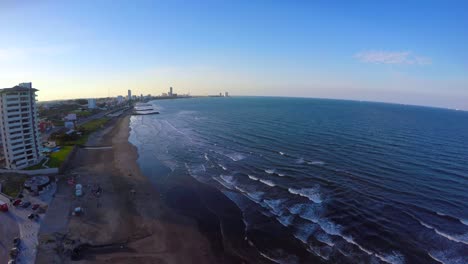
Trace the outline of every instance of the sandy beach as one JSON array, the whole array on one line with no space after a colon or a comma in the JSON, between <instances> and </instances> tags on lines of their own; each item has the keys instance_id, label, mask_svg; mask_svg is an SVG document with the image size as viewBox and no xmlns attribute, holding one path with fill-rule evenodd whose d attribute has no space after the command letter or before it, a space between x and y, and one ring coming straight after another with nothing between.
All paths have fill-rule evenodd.
<instances>
[{"instance_id":1,"label":"sandy beach","mask_svg":"<svg viewBox=\"0 0 468 264\"><path fill-rule=\"evenodd\" d=\"M265 261L244 240L244 227L239 209L218 191L202 184L185 175L176 176L158 191L148 177L142 174L137 163L138 154L136 148L128 142L130 116L128 115L108 122L107 126L90 137L87 146L78 150L63 178L58 182L59 190L50 207L39 236L40 243L38 252L37 263L71 263L71 251L79 245L87 244L95 246L106 245L100 248L90 248L80 251L78 263L244 263L252 261L256 263ZM84 185L84 197L74 197L74 186L66 182L71 178ZM80 205L85 210L82 216L71 216L72 209ZM93 193L99 186L103 191L99 197ZM206 206L205 200L215 200L217 203ZM213 205L220 207L213 211Z\"/></svg>"}]
</instances>

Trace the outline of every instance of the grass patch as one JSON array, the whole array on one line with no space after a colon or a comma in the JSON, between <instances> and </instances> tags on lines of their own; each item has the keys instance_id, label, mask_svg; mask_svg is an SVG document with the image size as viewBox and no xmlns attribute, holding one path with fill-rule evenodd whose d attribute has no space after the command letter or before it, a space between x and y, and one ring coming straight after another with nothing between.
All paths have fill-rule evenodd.
<instances>
[{"instance_id":1,"label":"grass patch","mask_svg":"<svg viewBox=\"0 0 468 264\"><path fill-rule=\"evenodd\" d=\"M24 170L32 170L43 169L46 168L42 166L42 165L44 161L43 159L41 162L35 165L25 168Z\"/></svg>"},{"instance_id":2,"label":"grass patch","mask_svg":"<svg viewBox=\"0 0 468 264\"><path fill-rule=\"evenodd\" d=\"M83 124L77 130L82 132L83 134L78 138L74 140L69 140L61 142L62 145L85 145L87 141L90 134L103 127L109 120L109 118L105 117L97 119L96 119Z\"/></svg>"},{"instance_id":3,"label":"grass patch","mask_svg":"<svg viewBox=\"0 0 468 264\"><path fill-rule=\"evenodd\" d=\"M2 192L7 195L11 197L16 197L19 193L26 180L27 176L18 174L10 173L2 173L0 176L0 182L2 186Z\"/></svg>"},{"instance_id":4,"label":"grass patch","mask_svg":"<svg viewBox=\"0 0 468 264\"><path fill-rule=\"evenodd\" d=\"M51 153L49 157L49 160L46 165L52 168L55 168L60 167L60 166L65 160L66 159L73 148L73 146L63 146L59 151Z\"/></svg>"},{"instance_id":5,"label":"grass patch","mask_svg":"<svg viewBox=\"0 0 468 264\"><path fill-rule=\"evenodd\" d=\"M109 119L110 118L103 117L103 118L92 120L80 126L85 129L87 133L91 133L97 130L103 126Z\"/></svg>"}]
</instances>

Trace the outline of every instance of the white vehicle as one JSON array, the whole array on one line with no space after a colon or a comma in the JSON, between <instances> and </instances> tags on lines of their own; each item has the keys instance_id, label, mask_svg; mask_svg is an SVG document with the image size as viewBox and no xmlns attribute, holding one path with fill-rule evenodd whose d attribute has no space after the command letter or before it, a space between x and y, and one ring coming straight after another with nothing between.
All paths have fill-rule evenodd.
<instances>
[{"instance_id":1,"label":"white vehicle","mask_svg":"<svg viewBox=\"0 0 468 264\"><path fill-rule=\"evenodd\" d=\"M82 189L76 189L75 194L78 198L79 197L82 196L83 192L82 193Z\"/></svg>"}]
</instances>

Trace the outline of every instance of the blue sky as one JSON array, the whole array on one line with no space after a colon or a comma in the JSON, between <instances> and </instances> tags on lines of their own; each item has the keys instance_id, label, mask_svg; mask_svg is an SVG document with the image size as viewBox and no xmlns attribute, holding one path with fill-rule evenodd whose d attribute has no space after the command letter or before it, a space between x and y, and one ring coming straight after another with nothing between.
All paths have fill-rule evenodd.
<instances>
[{"instance_id":1,"label":"blue sky","mask_svg":"<svg viewBox=\"0 0 468 264\"><path fill-rule=\"evenodd\" d=\"M171 86L180 93L211 94L227 91L235 95L260 95L320 97L380 101L468 109L468 1L345 1L107 1L0 0L0 87L10 87L22 81L31 81L40 91L39 100L84 97L98 97L124 95L129 88L138 94L158 94L165 91Z\"/></svg>"}]
</instances>

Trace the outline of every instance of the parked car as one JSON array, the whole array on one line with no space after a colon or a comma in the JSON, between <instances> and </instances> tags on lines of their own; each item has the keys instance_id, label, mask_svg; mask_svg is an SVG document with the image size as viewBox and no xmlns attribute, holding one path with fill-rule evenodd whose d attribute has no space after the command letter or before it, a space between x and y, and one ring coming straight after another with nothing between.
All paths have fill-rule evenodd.
<instances>
[{"instance_id":1,"label":"parked car","mask_svg":"<svg viewBox=\"0 0 468 264\"><path fill-rule=\"evenodd\" d=\"M21 203L21 207L24 208L28 208L31 204L32 203L28 201L24 201L26 202Z\"/></svg>"},{"instance_id":2,"label":"parked car","mask_svg":"<svg viewBox=\"0 0 468 264\"><path fill-rule=\"evenodd\" d=\"M32 206L32 210L37 210L40 206L40 204L35 204Z\"/></svg>"},{"instance_id":3,"label":"parked car","mask_svg":"<svg viewBox=\"0 0 468 264\"><path fill-rule=\"evenodd\" d=\"M8 204L4 203L5 202L0 201L0 212L8 212Z\"/></svg>"},{"instance_id":4,"label":"parked car","mask_svg":"<svg viewBox=\"0 0 468 264\"><path fill-rule=\"evenodd\" d=\"M20 199L18 199L14 201L13 204L15 206L19 206L22 202L22 200Z\"/></svg>"}]
</instances>

